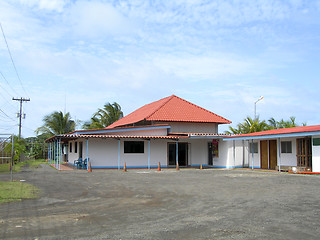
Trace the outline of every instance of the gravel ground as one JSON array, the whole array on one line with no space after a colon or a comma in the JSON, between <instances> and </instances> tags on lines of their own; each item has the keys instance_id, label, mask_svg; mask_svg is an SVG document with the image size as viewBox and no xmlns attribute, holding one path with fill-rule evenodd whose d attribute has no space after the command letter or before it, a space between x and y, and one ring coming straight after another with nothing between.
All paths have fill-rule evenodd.
<instances>
[{"instance_id":1,"label":"gravel ground","mask_svg":"<svg viewBox=\"0 0 320 240\"><path fill-rule=\"evenodd\" d=\"M13 203L0 204L0 239L189 239L320 239L320 176L308 175L295 175L284 173L245 170L191 169L166 169L160 172L153 170L130 170L126 172L114 170L98 170L91 173L79 170L75 171L58 172L47 165L37 169L25 169L20 173L14 174L15 180L25 180L41 189L40 198ZM9 174L0 174L0 180L10 180Z\"/></svg>"}]
</instances>

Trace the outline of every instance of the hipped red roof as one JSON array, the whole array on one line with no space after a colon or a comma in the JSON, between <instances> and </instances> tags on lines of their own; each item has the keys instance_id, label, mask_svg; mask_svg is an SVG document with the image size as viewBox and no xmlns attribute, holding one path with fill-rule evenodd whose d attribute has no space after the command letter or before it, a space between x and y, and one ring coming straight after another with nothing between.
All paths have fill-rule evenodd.
<instances>
[{"instance_id":1,"label":"hipped red roof","mask_svg":"<svg viewBox=\"0 0 320 240\"><path fill-rule=\"evenodd\" d=\"M124 117L112 124L106 128L109 129L139 122L143 120L151 121L176 122L218 123L222 124L225 123L230 123L232 122L216 114L198 106L187 101L174 95L167 97L143 106L135 111Z\"/></svg>"}]
</instances>

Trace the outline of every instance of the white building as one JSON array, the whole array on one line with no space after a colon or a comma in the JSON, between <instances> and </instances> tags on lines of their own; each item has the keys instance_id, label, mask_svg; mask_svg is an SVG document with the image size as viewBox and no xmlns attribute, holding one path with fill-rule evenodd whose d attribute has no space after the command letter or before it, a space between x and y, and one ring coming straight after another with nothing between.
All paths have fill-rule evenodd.
<instances>
[{"instance_id":1,"label":"white building","mask_svg":"<svg viewBox=\"0 0 320 240\"><path fill-rule=\"evenodd\" d=\"M124 164L129 168L156 168L159 162L162 167L174 167L178 164L182 167L197 167L201 166L226 168L247 167L270 169L289 167L299 167L309 171L320 171L320 126L311 126L286 129L279 129L256 133L230 136L218 133L218 125L232 122L220 116L173 95L155 102L146 105L126 116L104 129L76 131L68 134L55 136L47 140L49 144L49 159L57 165L64 161L74 164L76 160L90 158L91 168L123 168Z\"/></svg>"}]
</instances>

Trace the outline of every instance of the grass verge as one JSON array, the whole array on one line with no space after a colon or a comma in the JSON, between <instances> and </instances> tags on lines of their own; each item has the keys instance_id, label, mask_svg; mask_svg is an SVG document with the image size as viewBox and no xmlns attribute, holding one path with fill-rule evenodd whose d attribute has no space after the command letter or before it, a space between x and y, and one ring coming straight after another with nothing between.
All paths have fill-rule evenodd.
<instances>
[{"instance_id":1,"label":"grass verge","mask_svg":"<svg viewBox=\"0 0 320 240\"><path fill-rule=\"evenodd\" d=\"M44 164L47 162L43 159L38 159L36 160L30 160L22 162L20 162L14 165L13 172L19 172L23 166L28 165L29 168L38 168L40 164ZM9 164L0 164L0 173L10 173Z\"/></svg>"},{"instance_id":2,"label":"grass verge","mask_svg":"<svg viewBox=\"0 0 320 240\"><path fill-rule=\"evenodd\" d=\"M24 199L28 199L37 198L40 190L36 187L30 184L21 182L10 182L0 181L0 203L12 202L16 201L20 201Z\"/></svg>"}]
</instances>

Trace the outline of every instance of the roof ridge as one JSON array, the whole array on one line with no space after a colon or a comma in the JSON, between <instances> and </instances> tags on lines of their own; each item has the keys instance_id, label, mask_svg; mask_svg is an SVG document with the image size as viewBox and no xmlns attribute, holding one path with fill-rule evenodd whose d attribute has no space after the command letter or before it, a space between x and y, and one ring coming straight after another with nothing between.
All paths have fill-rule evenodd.
<instances>
[{"instance_id":1,"label":"roof ridge","mask_svg":"<svg viewBox=\"0 0 320 240\"><path fill-rule=\"evenodd\" d=\"M163 103L155 110L150 114L144 118L146 119L150 117L154 114L166 104L173 98L178 96L175 96L174 94L172 95L159 100L157 101L159 101L163 100L167 98L169 99L163 102L165 103ZM150 104L152 104L151 102Z\"/></svg>"},{"instance_id":2,"label":"roof ridge","mask_svg":"<svg viewBox=\"0 0 320 240\"><path fill-rule=\"evenodd\" d=\"M209 113L221 118L229 122L232 122L227 119L217 114L213 113L213 112L199 106L184 99L177 96L176 97L188 103L189 104L190 104Z\"/></svg>"}]
</instances>

